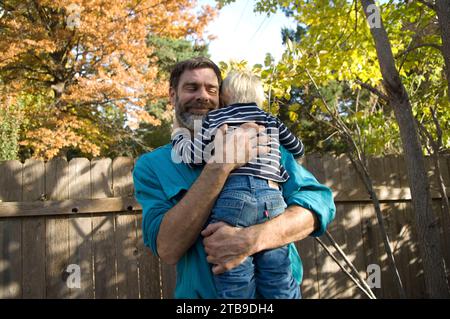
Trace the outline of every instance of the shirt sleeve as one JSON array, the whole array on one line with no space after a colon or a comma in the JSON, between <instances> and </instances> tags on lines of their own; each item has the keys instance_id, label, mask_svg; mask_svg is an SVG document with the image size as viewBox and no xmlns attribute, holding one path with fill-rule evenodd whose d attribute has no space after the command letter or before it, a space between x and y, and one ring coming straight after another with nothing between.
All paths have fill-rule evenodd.
<instances>
[{"instance_id":1,"label":"shirt sleeve","mask_svg":"<svg viewBox=\"0 0 450 319\"><path fill-rule=\"evenodd\" d=\"M186 164L191 168L204 165L212 154L213 144L213 138L209 128L209 118L208 115L202 123L201 130L195 135L192 141L190 132L186 128L181 128L174 130L171 139L173 147L172 149L182 160Z\"/></svg>"},{"instance_id":2,"label":"shirt sleeve","mask_svg":"<svg viewBox=\"0 0 450 319\"><path fill-rule=\"evenodd\" d=\"M150 164L142 156L136 163L133 173L135 192L135 196L137 200L142 207L143 212L142 229L144 244L151 249L154 255L159 256L157 250L157 237L162 220L166 212L172 208L175 204L166 196L160 183Z\"/></svg>"},{"instance_id":3,"label":"shirt sleeve","mask_svg":"<svg viewBox=\"0 0 450 319\"><path fill-rule=\"evenodd\" d=\"M313 175L299 164L297 163L292 154L281 147L282 158L281 162L288 173L290 177L283 185L283 194L287 205L298 205L310 210L315 213L319 221L319 227L310 235L316 237L321 236L326 230L328 225L335 217L335 212L336 210L331 189L324 185L319 183Z\"/></svg>"},{"instance_id":4,"label":"shirt sleeve","mask_svg":"<svg viewBox=\"0 0 450 319\"><path fill-rule=\"evenodd\" d=\"M288 151L292 153L295 158L300 157L304 155L304 146L301 140L294 135L279 119L273 117L272 121L275 120L278 131L278 135L279 141Z\"/></svg>"}]
</instances>

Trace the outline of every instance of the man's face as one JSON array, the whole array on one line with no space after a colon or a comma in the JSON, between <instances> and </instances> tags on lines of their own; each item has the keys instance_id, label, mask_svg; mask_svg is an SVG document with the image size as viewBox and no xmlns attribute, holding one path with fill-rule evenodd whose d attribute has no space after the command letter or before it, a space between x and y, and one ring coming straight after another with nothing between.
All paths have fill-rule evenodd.
<instances>
[{"instance_id":1,"label":"man's face","mask_svg":"<svg viewBox=\"0 0 450 319\"><path fill-rule=\"evenodd\" d=\"M211 110L218 108L219 104L219 86L217 77L214 71L208 68L200 68L202 69L187 70L182 73L177 88L170 88L170 101L175 107L175 114L180 125L190 130L194 130L194 121L197 120L202 121L206 114Z\"/></svg>"}]
</instances>

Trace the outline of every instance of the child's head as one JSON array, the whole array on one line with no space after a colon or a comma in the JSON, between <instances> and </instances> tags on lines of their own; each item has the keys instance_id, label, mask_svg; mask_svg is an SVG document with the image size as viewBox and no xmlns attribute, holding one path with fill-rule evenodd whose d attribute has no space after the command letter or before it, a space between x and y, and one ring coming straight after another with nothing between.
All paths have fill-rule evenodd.
<instances>
[{"instance_id":1,"label":"child's head","mask_svg":"<svg viewBox=\"0 0 450 319\"><path fill-rule=\"evenodd\" d=\"M246 70L231 70L223 81L221 89L222 99L224 105L228 105L236 103L247 103L254 102L261 107L265 98L264 95L264 91L260 80L253 72Z\"/></svg>"}]
</instances>

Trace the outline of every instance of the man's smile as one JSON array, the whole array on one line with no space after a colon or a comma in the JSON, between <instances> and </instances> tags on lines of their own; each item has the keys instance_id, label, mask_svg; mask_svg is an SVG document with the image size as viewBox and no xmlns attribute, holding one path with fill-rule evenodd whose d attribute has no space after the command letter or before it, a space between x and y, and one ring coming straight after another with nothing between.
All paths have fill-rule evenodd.
<instances>
[{"instance_id":1,"label":"man's smile","mask_svg":"<svg viewBox=\"0 0 450 319\"><path fill-rule=\"evenodd\" d=\"M211 109L206 107L188 107L186 111L192 114L197 115L203 115L208 113Z\"/></svg>"}]
</instances>

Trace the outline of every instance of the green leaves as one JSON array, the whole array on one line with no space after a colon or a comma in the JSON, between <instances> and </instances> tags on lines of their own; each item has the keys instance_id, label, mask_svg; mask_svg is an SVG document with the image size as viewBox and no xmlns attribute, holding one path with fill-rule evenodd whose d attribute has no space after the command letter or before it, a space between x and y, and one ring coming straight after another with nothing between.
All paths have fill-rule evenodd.
<instances>
[{"instance_id":1,"label":"green leaves","mask_svg":"<svg viewBox=\"0 0 450 319\"><path fill-rule=\"evenodd\" d=\"M383 93L382 80L374 43L362 7L351 1L341 0L301 0L295 1L273 0L261 0L255 4L256 11L270 13L281 10L297 21L302 30L297 38L295 30L282 30L285 50L281 60L276 65L271 57L267 55L261 75L266 89L271 95L272 112L278 108L278 115L286 121L289 127L302 136L306 136L307 143L314 141L315 145L307 145L308 150L323 150L322 146L331 147L337 151L344 149L341 144L328 126L320 124L329 122L329 113L313 87L307 71L311 74L327 101L347 124L362 148L369 154L379 155L387 153L397 153L401 151L398 127L388 104L366 88ZM441 43L435 12L416 1L401 2L397 1L387 1L380 5L380 12L390 40L398 69L409 95L417 118L436 136L429 108L434 107L443 131L443 147L450 148L450 109L444 75L444 62L441 53L436 49ZM307 119L311 122L304 128L297 126ZM319 143L318 135L323 142ZM357 83L364 83L364 87Z\"/></svg>"},{"instance_id":2,"label":"green leaves","mask_svg":"<svg viewBox=\"0 0 450 319\"><path fill-rule=\"evenodd\" d=\"M7 160L13 160L18 158L19 144L20 116L17 113L17 106L12 105L7 107L0 105L0 161Z\"/></svg>"}]
</instances>

